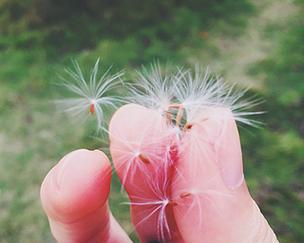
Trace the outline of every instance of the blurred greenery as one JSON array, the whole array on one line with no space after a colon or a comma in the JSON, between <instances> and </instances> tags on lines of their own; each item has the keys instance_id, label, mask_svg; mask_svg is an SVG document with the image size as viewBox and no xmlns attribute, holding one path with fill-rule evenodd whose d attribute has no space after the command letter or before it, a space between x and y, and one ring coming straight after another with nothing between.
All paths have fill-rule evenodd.
<instances>
[{"instance_id":1,"label":"blurred greenery","mask_svg":"<svg viewBox=\"0 0 304 243\"><path fill-rule=\"evenodd\" d=\"M261 96L266 101L257 108L268 112L257 118L265 123L262 129L240 128L246 178L251 192L282 242L304 242L303 220L304 210L304 122L303 118L304 104L304 18L302 1L276 0L208 0L132 1L62 0L0 0L0 242L53 242L46 219L42 212L39 200L39 186L48 170L67 152L82 147L90 148L103 147L95 138L94 127L71 124L54 110L51 100L57 96L58 73L71 64L71 58L76 58L84 66L90 68L98 56L102 58L102 67L113 65L113 71L123 68L129 69L157 60L163 63L190 65L194 63L209 64L212 70L221 73L231 81L237 81L240 86L253 85L251 94ZM120 186L116 177L113 181L111 200L112 211L130 234L132 229L129 223L128 208L119 204L127 198L119 192Z\"/></svg>"}]
</instances>

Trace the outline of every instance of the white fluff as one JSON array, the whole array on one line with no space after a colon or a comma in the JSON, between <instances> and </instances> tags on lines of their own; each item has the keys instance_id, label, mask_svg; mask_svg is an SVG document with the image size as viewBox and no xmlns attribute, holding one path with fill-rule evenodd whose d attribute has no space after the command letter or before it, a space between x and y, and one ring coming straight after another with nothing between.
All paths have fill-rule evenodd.
<instances>
[{"instance_id":1,"label":"white fluff","mask_svg":"<svg viewBox=\"0 0 304 243\"><path fill-rule=\"evenodd\" d=\"M63 84L76 98L69 98L58 100L56 102L57 106L62 110L74 116L82 119L86 117L91 114L95 116L97 121L97 130L103 129L104 117L104 112L105 108L110 107L117 108L116 103L122 100L120 98L113 96L109 95L109 91L112 91L118 84L122 84L120 79L123 74L122 72L117 73L113 75L109 75L110 69L108 69L101 75L98 74L99 70L99 58L95 64L91 72L89 79L85 78L81 69L79 65L76 61L73 62L74 68L65 70L69 78L63 78Z\"/></svg>"},{"instance_id":2,"label":"white fluff","mask_svg":"<svg viewBox=\"0 0 304 243\"><path fill-rule=\"evenodd\" d=\"M162 70L159 64L155 63L156 64L151 64L150 69L145 68L143 67L141 71L137 71L137 77L135 78L135 82L129 85L129 90L131 94L130 97L130 101L142 105L146 107L151 108L158 110L162 112L167 110L169 105L170 105L174 96L174 91L173 93L174 88L171 84L171 77L173 76L167 74L167 70Z\"/></svg>"},{"instance_id":3,"label":"white fluff","mask_svg":"<svg viewBox=\"0 0 304 243\"><path fill-rule=\"evenodd\" d=\"M260 124L249 116L264 113L260 112L248 111L261 102L257 99L253 98L244 98L247 89L239 89L232 85L227 83L220 77L211 75L208 69L204 71L196 65L195 70L178 68L176 72L166 74L162 74L159 65L152 65L150 72L145 68L143 72L138 72L137 85L130 87L131 95L131 101L137 103L146 107L159 110L161 113L168 112L176 115L177 111L169 107L178 105L185 111L183 116L186 121L191 123L199 113L204 113L205 110L212 108L226 108L231 111L235 120L241 123L253 126Z\"/></svg>"}]
</instances>

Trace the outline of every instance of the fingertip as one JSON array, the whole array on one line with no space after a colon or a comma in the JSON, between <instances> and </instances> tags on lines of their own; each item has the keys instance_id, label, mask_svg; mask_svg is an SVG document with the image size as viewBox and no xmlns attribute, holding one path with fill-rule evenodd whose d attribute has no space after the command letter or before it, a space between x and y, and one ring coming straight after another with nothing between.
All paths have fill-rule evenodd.
<instances>
[{"instance_id":1,"label":"fingertip","mask_svg":"<svg viewBox=\"0 0 304 243\"><path fill-rule=\"evenodd\" d=\"M114 113L109 126L110 146L110 150L114 165L119 176L122 180L123 175L126 170L125 166L127 165L125 158L134 156L138 153L145 153L149 150L151 151L161 142L160 139L163 133L165 123L159 113L142 106L134 104L129 104L123 106Z\"/></svg>"},{"instance_id":2,"label":"fingertip","mask_svg":"<svg viewBox=\"0 0 304 243\"><path fill-rule=\"evenodd\" d=\"M106 202L110 190L111 172L111 167L108 159L104 153L98 150L92 151L84 149L80 149L72 152L63 157L59 163L55 165L45 178L41 187L41 199L43 207L49 217L58 220L67 222L72 221L89 213L99 207Z\"/></svg>"},{"instance_id":3,"label":"fingertip","mask_svg":"<svg viewBox=\"0 0 304 243\"><path fill-rule=\"evenodd\" d=\"M183 174L183 180L177 180L175 190L177 195L181 192L190 192L189 196L181 198L181 202L175 209L174 214L181 233L187 242L234 242L237 237L239 227L246 217L247 209L251 199L244 182L240 141L236 123L232 112L226 108L210 108L209 110L197 116L196 121L187 136L185 142L188 146L180 160L178 165Z\"/></svg>"},{"instance_id":4,"label":"fingertip","mask_svg":"<svg viewBox=\"0 0 304 243\"><path fill-rule=\"evenodd\" d=\"M203 129L203 131L197 131L204 134L208 141L209 145L213 150L215 154L214 161L218 167L221 174L222 179L225 185L229 189L235 189L239 187L244 182L243 168L242 155L240 142L238 130L234 116L233 112L227 108L210 108L206 113L201 115L200 120L202 121L200 125Z\"/></svg>"},{"instance_id":5,"label":"fingertip","mask_svg":"<svg viewBox=\"0 0 304 243\"><path fill-rule=\"evenodd\" d=\"M239 134L236 122L233 113L228 109L222 109L222 122L220 126L220 133L215 144L215 150L217 154L217 159L222 178L227 188L233 190L238 188L242 185L244 181L243 168L242 154L240 141Z\"/></svg>"},{"instance_id":6,"label":"fingertip","mask_svg":"<svg viewBox=\"0 0 304 243\"><path fill-rule=\"evenodd\" d=\"M128 104L123 106L116 111L112 117L110 122L109 127L110 140L118 140L117 137L121 141L125 139L125 138L137 140L135 139L139 136L142 136L141 132L146 128L144 127L150 126L146 123L150 123L151 114L148 109L142 106L135 104ZM136 130L134 125L136 124Z\"/></svg>"}]
</instances>

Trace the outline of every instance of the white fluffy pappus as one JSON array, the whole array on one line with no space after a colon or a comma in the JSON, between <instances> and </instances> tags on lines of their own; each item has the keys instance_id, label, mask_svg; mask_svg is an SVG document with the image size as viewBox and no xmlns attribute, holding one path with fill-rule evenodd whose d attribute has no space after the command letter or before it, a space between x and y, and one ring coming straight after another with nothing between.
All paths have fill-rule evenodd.
<instances>
[{"instance_id":1,"label":"white fluffy pappus","mask_svg":"<svg viewBox=\"0 0 304 243\"><path fill-rule=\"evenodd\" d=\"M216 187L216 177L212 177L208 179L205 183L196 183L195 181L198 177L194 177L189 180L185 178L181 175L179 175L173 183L173 185L178 184L177 190L173 190L172 198L176 202L177 206L174 208L180 213L178 214L183 215L184 220L187 220L188 215L195 207L197 211L197 216L192 223L197 224L201 228L204 221L204 207L208 206L212 208L218 215L223 215L223 212L219 205L217 205L217 198L223 198L226 200L233 199L233 193L227 190L227 192L223 191ZM181 186L181 181L182 183L183 186Z\"/></svg>"},{"instance_id":2,"label":"white fluffy pappus","mask_svg":"<svg viewBox=\"0 0 304 243\"><path fill-rule=\"evenodd\" d=\"M172 146L174 143L174 135L171 130L168 129L168 131L164 130L164 133L159 134L159 136L155 136L153 130L157 129L157 127L152 127L148 124L137 139L133 140L127 139L123 137L116 130L110 134L111 141L116 140L116 143L111 143L111 151L116 154L115 159L116 163L114 163L117 171L121 170L121 167L123 167L123 172L121 175L121 180L122 186L125 186L127 180L133 184L134 175L139 171L146 174L147 173L146 169L148 164L154 169L158 168L161 164L172 165L171 156Z\"/></svg>"},{"instance_id":3,"label":"white fluffy pappus","mask_svg":"<svg viewBox=\"0 0 304 243\"><path fill-rule=\"evenodd\" d=\"M135 81L129 84L130 97L129 98L130 101L144 106L148 108L152 108L163 112L167 110L169 105L171 104L174 97L174 86L170 85L173 83L171 81L172 75L168 74L168 70L162 69L159 63L151 64L149 69L143 67L142 70L136 72L137 74Z\"/></svg>"},{"instance_id":4,"label":"white fluffy pappus","mask_svg":"<svg viewBox=\"0 0 304 243\"><path fill-rule=\"evenodd\" d=\"M146 178L145 183L148 187L148 191L144 191L139 185L133 185L137 190L137 195L129 195L131 202L122 203L125 204L130 205L133 207L140 207L142 212L143 216L141 220L135 224L135 229L148 221L154 216L157 218L156 224L157 236L161 242L165 242L172 237L172 229L170 229L170 225L168 220L168 216L166 211L167 207L175 205L175 202L171 198L169 191L170 185L171 187L171 182L167 172L161 165L156 173L152 175L148 174Z\"/></svg>"},{"instance_id":5,"label":"white fluffy pappus","mask_svg":"<svg viewBox=\"0 0 304 243\"><path fill-rule=\"evenodd\" d=\"M161 75L160 65L152 65L150 70L145 69L142 73L138 72L137 84L130 88L132 101L149 108L156 109L163 113L171 114L173 122L179 126L183 118L185 124L191 123L198 115L211 108L228 108L232 113L234 119L242 124L253 126L258 126L260 123L251 117L265 112L253 111L249 110L261 103L261 100L251 97L247 98L245 95L248 89L237 88L235 84L231 84L224 81L223 78L210 74L209 69L203 70L197 64L193 70L189 69L177 68L176 71L168 74L165 73ZM217 114L221 119L224 114Z\"/></svg>"},{"instance_id":6,"label":"white fluffy pappus","mask_svg":"<svg viewBox=\"0 0 304 243\"><path fill-rule=\"evenodd\" d=\"M124 72L119 72L112 75L110 73L111 68L108 68L103 74L99 75L99 63L100 59L97 60L88 79L85 77L79 65L76 61L73 61L73 69L64 69L68 77L61 77L63 81L62 85L75 96L74 97L57 100L55 102L59 109L77 118L81 119L86 118L90 115L96 117L98 131L103 129L104 117L105 109L109 107L117 108L117 104L123 100L118 97L108 94L120 84L122 84L121 76L122 78Z\"/></svg>"}]
</instances>

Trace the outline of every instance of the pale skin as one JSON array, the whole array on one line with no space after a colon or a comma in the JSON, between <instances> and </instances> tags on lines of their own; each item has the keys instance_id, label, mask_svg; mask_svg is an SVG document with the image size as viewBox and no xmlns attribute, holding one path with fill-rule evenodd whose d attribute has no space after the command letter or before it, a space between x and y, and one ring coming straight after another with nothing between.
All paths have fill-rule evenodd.
<instances>
[{"instance_id":1,"label":"pale skin","mask_svg":"<svg viewBox=\"0 0 304 243\"><path fill-rule=\"evenodd\" d=\"M172 177L170 194L175 200L169 203L166 210L168 223L170 230L170 238L164 233L166 239L162 242L193 243L266 243L278 242L272 230L266 220L249 194L244 178L241 151L238 133L234 119L226 119L226 123L217 118L203 119L199 116L184 139L189 146L183 153L176 166L182 177ZM57 242L64 243L127 243L132 242L110 212L108 202L111 178L111 165L105 154L99 150L92 151L81 149L69 153L54 166L45 178L41 187L41 199L44 210L49 220L52 233ZM147 175L136 169L132 178L126 176L127 165L120 160L127 151L122 141L134 141L142 138L141 134L149 124L153 124L153 130L149 137L150 141L155 136L160 136L163 132L156 113L138 105L126 105L118 110L113 117L109 127L110 135L110 148L115 168L133 203L138 196L152 198L150 186L145 183ZM144 206L133 205L131 212L132 224L137 225L136 230L141 241L145 243L158 242L159 231L156 227L158 223L156 214L149 216L151 212ZM151 175L155 180L159 180L153 173L153 169L145 155L140 156L143 166L151 166ZM218 113L230 115L228 111L222 110L210 110ZM196 140L194 135L199 135L204 140ZM195 162L195 166L188 165ZM114 135L119 133L119 138Z\"/></svg>"}]
</instances>

